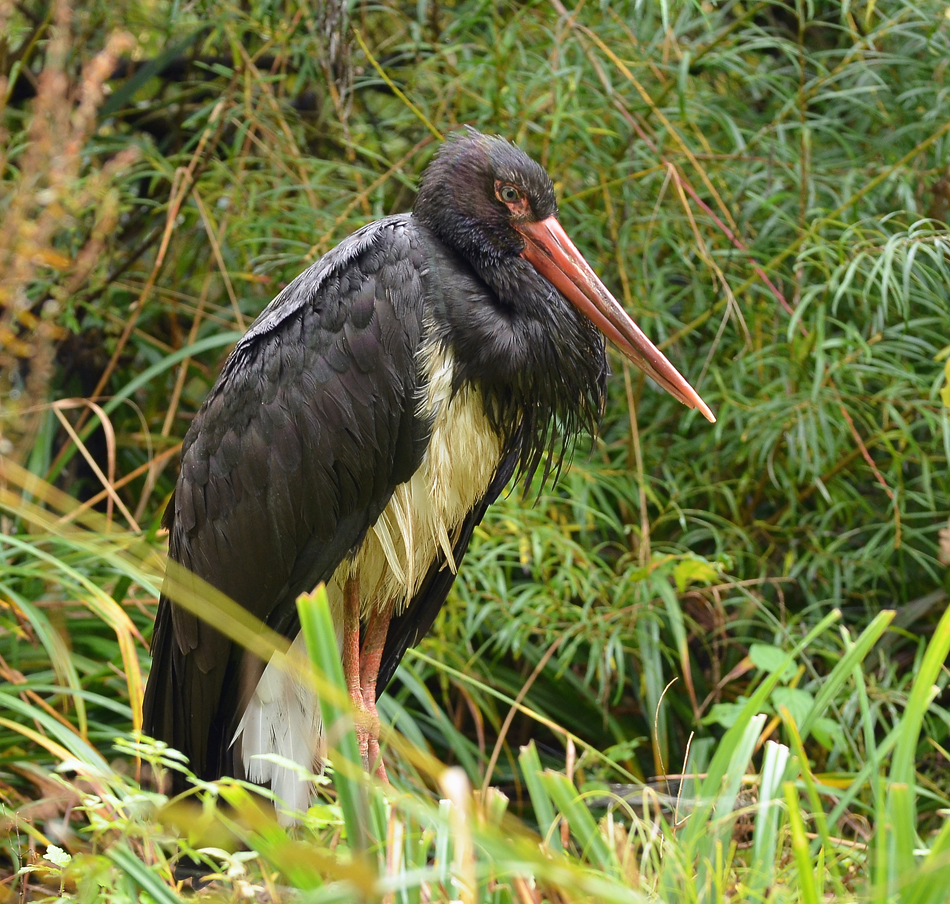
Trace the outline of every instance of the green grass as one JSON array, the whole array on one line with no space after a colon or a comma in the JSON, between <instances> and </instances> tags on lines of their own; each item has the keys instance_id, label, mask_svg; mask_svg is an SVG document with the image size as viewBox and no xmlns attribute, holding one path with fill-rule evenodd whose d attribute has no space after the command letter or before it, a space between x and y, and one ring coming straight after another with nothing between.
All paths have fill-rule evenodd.
<instances>
[{"instance_id":1,"label":"green grass","mask_svg":"<svg viewBox=\"0 0 950 904\"><path fill-rule=\"evenodd\" d=\"M948 814L947 597L950 432L949 21L940 3L583 3L354 5L333 48L326 43L325 8L257 1L115 5L4 6L0 127L0 745L0 900L180 901L170 868L183 855L221 864L220 900L240 900L247 882L266 900L358 900L764 902L942 902L950 875ZM345 733L332 778L297 834L289 834L236 782L222 783L167 806L152 777L179 762L136 734L150 625L163 573L160 515L175 483L178 444L233 341L284 283L362 223L410 206L418 176L442 135L465 122L515 139L553 174L565 227L615 292L717 412L712 428L615 359L601 436L577 452L556 489L513 489L479 528L449 606L381 702L395 790L387 796L353 771ZM324 692L340 685L327 650L311 645ZM238 636L269 649L256 627L222 612ZM191 70L158 71L172 57L194 58ZM143 62L109 81L119 57Z\"/></svg>"}]
</instances>

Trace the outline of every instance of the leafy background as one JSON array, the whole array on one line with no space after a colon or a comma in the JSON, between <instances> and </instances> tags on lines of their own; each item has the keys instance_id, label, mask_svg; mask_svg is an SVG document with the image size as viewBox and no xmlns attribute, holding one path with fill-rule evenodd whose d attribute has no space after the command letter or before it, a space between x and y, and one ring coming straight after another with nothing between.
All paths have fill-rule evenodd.
<instances>
[{"instance_id":1,"label":"leafy background","mask_svg":"<svg viewBox=\"0 0 950 904\"><path fill-rule=\"evenodd\" d=\"M380 709L416 749L462 768L488 835L478 837L476 896L486 900L607 899L584 884L581 863L640 900L812 900L808 895L923 901L939 886L946 800L945 628L936 625L947 601L950 425L947 411L950 16L944 3L514 3L459 3L103 2L0 5L3 129L0 255L0 503L0 797L7 829L2 889L25 900L64 889L84 900L171 892L176 842L147 828L161 799L131 753L160 574L160 515L174 487L178 445L234 339L292 276L365 221L410 207L419 175L444 134L465 123L512 138L544 164L555 180L563 224L607 283L718 414L712 428L614 357L609 403L598 438L579 448L556 488L514 488L480 527L449 605L419 652L408 656ZM395 784L418 805L399 844L382 829L375 841L382 879L359 894L385 895L387 874L404 895L466 895L464 845L415 854L420 870L452 867L456 880L408 877L408 838L461 838L437 805L440 766L394 749ZM690 818L634 808L620 837L594 798L558 797L557 773L581 787L677 795L679 773L708 775L724 750L736 752L727 772L756 799L781 798L777 819L717 805L718 830L702 841L687 825L703 823L707 786ZM571 869L554 879L541 860L504 870L492 845L491 784L529 832L561 820L583 836L545 835L544 857L566 847ZM346 804L330 791L306 838L330 865L307 881L330 901L356 894L336 846ZM256 881L276 900L268 870L294 876L288 855L244 834L258 865L234 861L229 896ZM790 754L783 785L768 781L766 758ZM604 837L619 866L595 855ZM906 876L922 869L931 883L915 887ZM912 790L895 796L887 777Z\"/></svg>"}]
</instances>

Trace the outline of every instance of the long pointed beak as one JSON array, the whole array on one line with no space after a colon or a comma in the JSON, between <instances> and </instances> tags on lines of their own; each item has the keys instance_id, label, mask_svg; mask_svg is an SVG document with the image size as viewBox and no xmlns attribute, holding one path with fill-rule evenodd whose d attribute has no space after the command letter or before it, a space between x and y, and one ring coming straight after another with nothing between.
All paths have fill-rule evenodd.
<instances>
[{"instance_id":1,"label":"long pointed beak","mask_svg":"<svg viewBox=\"0 0 950 904\"><path fill-rule=\"evenodd\" d=\"M516 227L527 243L522 255L636 365L673 396L691 408L696 408L712 423L716 418L701 397L629 316L594 272L554 216L541 221L520 224Z\"/></svg>"}]
</instances>

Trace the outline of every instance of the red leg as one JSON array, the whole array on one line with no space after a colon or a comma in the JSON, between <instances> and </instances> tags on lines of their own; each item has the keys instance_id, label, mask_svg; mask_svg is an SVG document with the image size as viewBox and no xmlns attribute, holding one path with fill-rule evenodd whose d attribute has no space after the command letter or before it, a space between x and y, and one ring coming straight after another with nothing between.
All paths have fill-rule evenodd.
<instances>
[{"instance_id":1,"label":"red leg","mask_svg":"<svg viewBox=\"0 0 950 904\"><path fill-rule=\"evenodd\" d=\"M360 604L358 579L352 576L346 579L344 590L344 630L343 657L345 680L352 705L361 755L365 764L368 759L368 738L360 678Z\"/></svg>"},{"instance_id":2,"label":"red leg","mask_svg":"<svg viewBox=\"0 0 950 904\"><path fill-rule=\"evenodd\" d=\"M368 623L361 654L360 679L363 706L370 716L367 755L367 769L375 768L375 773L382 782L389 783L379 745L379 733L380 725L376 702L376 686L391 615L388 609L384 612L374 611L371 615Z\"/></svg>"}]
</instances>

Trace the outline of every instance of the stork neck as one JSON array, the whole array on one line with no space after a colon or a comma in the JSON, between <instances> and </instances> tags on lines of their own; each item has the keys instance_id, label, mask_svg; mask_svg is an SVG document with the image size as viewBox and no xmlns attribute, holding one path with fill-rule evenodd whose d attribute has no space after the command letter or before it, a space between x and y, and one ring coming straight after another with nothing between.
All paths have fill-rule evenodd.
<instances>
[{"instance_id":1,"label":"stork neck","mask_svg":"<svg viewBox=\"0 0 950 904\"><path fill-rule=\"evenodd\" d=\"M553 450L560 436L562 451L570 449L578 434L595 426L603 405L607 370L603 339L597 329L523 258L508 256L500 261L484 255L468 262L433 236L431 243L429 300L435 339L450 348L455 362L455 389L471 383L480 389L487 418L506 443L521 442L521 469L531 472L538 466L545 452Z\"/></svg>"}]
</instances>

